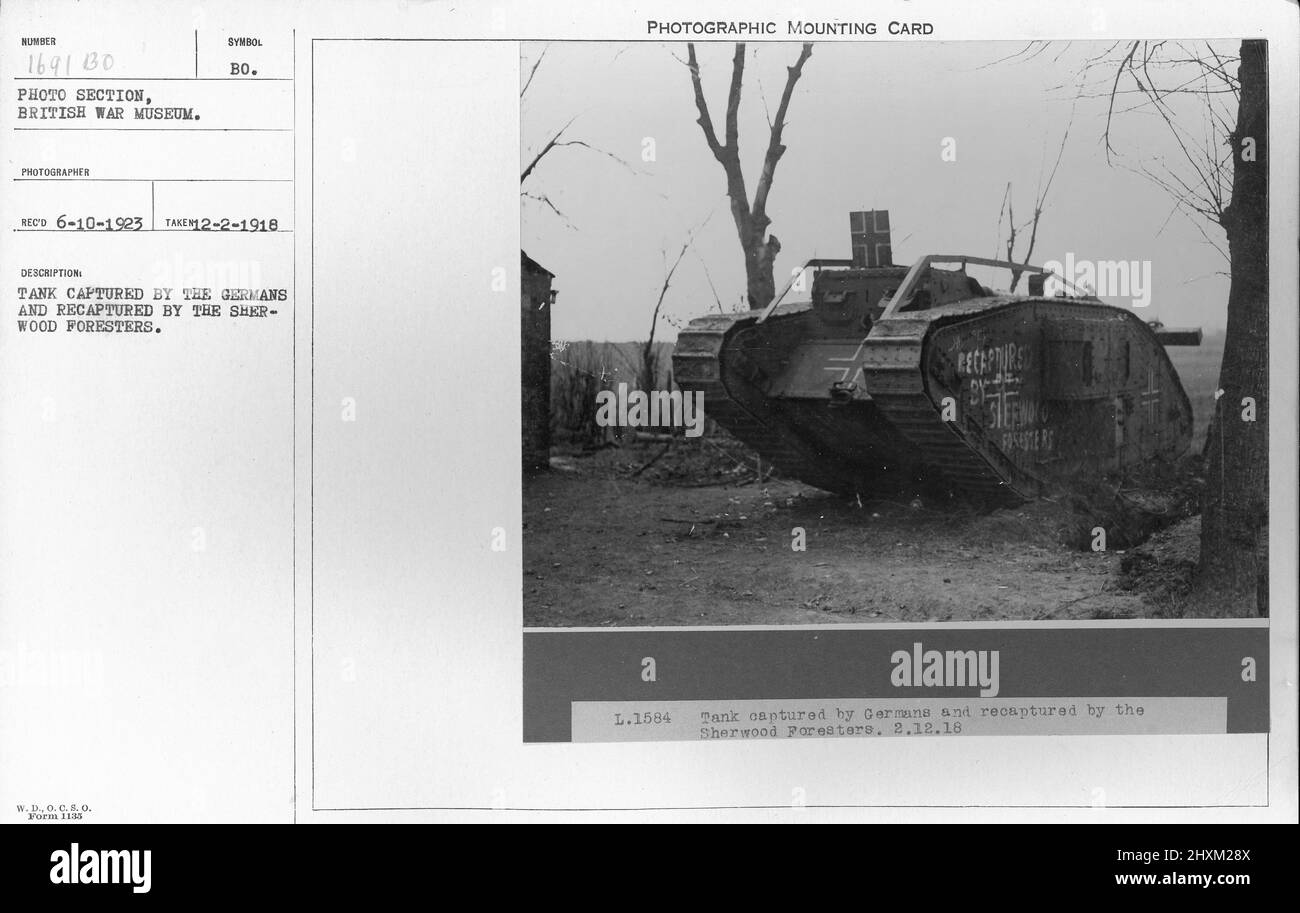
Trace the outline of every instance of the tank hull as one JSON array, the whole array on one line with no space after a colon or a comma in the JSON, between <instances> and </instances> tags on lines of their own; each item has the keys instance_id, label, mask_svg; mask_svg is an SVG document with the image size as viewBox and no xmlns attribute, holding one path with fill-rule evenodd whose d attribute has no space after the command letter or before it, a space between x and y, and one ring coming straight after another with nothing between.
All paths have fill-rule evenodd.
<instances>
[{"instance_id":1,"label":"tank hull","mask_svg":"<svg viewBox=\"0 0 1300 913\"><path fill-rule=\"evenodd\" d=\"M1067 489L1150 460L1175 458L1190 446L1193 413L1179 379L1154 331L1129 311L1083 300L989 295L876 319L867 332L829 323L810 305L784 305L760 322L757 313L696 319L681 333L674 354L674 378L684 390L704 392L705 413L788 474L825 490L867 495L909 480L942 485L957 495L981 501L1013 502Z\"/></svg>"}]
</instances>

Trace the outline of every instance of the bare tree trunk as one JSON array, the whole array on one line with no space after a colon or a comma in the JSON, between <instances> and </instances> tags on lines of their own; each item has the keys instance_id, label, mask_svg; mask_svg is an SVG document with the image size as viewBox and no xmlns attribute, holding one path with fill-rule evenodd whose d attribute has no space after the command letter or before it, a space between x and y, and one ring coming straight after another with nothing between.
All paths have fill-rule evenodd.
<instances>
[{"instance_id":1,"label":"bare tree trunk","mask_svg":"<svg viewBox=\"0 0 1300 913\"><path fill-rule=\"evenodd\" d=\"M1267 569L1267 546L1260 542L1261 529L1266 529L1268 509L1268 275L1267 151L1268 147L1266 47L1264 41L1248 40L1241 43L1239 113L1232 139L1234 154L1232 197L1222 219L1230 250L1230 285L1225 346L1219 384L1224 393L1219 398L1207 448L1208 468L1202 507L1202 532L1199 582L1202 589L1250 595ZM1266 592L1256 595L1261 614L1266 613ZM1246 398L1254 400L1254 421L1248 421ZM1243 154L1252 144L1246 142L1253 139L1253 155Z\"/></svg>"},{"instance_id":2,"label":"bare tree trunk","mask_svg":"<svg viewBox=\"0 0 1300 913\"><path fill-rule=\"evenodd\" d=\"M774 273L774 264L776 256L780 249L780 243L774 236L769 235L764 239L755 239L744 245L746 261L747 298L751 309L762 309L776 296ZM763 232L759 231L755 235L762 236Z\"/></svg>"},{"instance_id":3,"label":"bare tree trunk","mask_svg":"<svg viewBox=\"0 0 1300 913\"><path fill-rule=\"evenodd\" d=\"M639 389L649 392L657 389L658 367L658 358L654 346L653 326L650 337L644 344L642 350L642 356L640 368Z\"/></svg>"},{"instance_id":4,"label":"bare tree trunk","mask_svg":"<svg viewBox=\"0 0 1300 913\"><path fill-rule=\"evenodd\" d=\"M771 123L769 141L759 179L751 206L740 162L738 144L738 116L745 61L745 45L739 42L735 47L724 127L724 138L719 142L704 95L694 44L688 44L688 62L700 124L711 152L724 169L732 213L745 260L748 302L751 309L765 308L775 296L774 263L780 248L780 240L766 232L771 222L765 211L776 166L787 148L782 143L782 134L791 97L805 62L811 55L811 44L804 44L795 64L787 68L787 81L774 119Z\"/></svg>"}]
</instances>

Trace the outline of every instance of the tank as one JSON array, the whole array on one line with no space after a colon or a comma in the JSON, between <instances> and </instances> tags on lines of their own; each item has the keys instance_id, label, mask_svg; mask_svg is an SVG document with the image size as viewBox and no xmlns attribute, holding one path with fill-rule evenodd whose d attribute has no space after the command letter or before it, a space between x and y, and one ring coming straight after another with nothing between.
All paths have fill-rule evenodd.
<instances>
[{"instance_id":1,"label":"tank","mask_svg":"<svg viewBox=\"0 0 1300 913\"><path fill-rule=\"evenodd\" d=\"M1193 427L1191 406L1164 345L1200 343L1200 330L1167 328L1073 290L1043 294L1049 273L1041 267L963 255L925 255L908 268L892 265L885 212L851 213L852 260L810 260L787 289L763 311L696 318L680 333L673 354L673 377L682 390L703 392L705 413L785 474L824 490L863 497L919 487L986 504L1007 504L1057 494L1156 460L1173 460L1188 450ZM1028 295L995 291L967 273L973 264L1007 275L1009 288L1025 275ZM790 290L812 275L811 301L786 303Z\"/></svg>"}]
</instances>

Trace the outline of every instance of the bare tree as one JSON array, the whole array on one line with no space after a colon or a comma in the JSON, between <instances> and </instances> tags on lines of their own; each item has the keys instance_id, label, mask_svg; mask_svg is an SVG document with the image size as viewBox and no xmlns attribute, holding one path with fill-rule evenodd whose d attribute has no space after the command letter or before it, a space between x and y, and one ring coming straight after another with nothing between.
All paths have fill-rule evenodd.
<instances>
[{"instance_id":1,"label":"bare tree","mask_svg":"<svg viewBox=\"0 0 1300 913\"><path fill-rule=\"evenodd\" d=\"M1267 177L1268 148L1266 43L1261 40L1244 40L1237 59L1220 53L1207 42L1204 47L1164 41L1136 41L1116 44L1084 65L1084 73L1104 66L1108 84L1100 93L1109 100L1104 138L1108 158L1113 150L1110 134L1114 116L1131 110L1158 116L1176 141L1180 158L1173 167L1161 159L1136 168L1173 197L1175 209L1189 216L1209 243L1228 260L1230 283L1225 344L1214 416L1207 445L1206 484L1202 500L1202 531L1198 583L1202 593L1254 594L1261 614L1267 614L1268 416L1268 222ZM1172 104L1183 96L1194 96L1203 115L1199 131L1179 121ZM1220 225L1227 240L1226 250L1206 229L1207 223Z\"/></svg>"},{"instance_id":2,"label":"bare tree","mask_svg":"<svg viewBox=\"0 0 1300 913\"><path fill-rule=\"evenodd\" d=\"M623 359L638 381L640 389L648 391L656 388L659 371L659 359L654 347L662 308L675 275L687 253L693 251L696 238L713 216L712 212L697 225L689 231L681 247L670 264L667 259L667 251L663 251L665 274L651 316L648 334L639 351L639 363L632 363L632 359ZM672 317L664 316L671 325L679 326ZM721 302L717 303L721 311Z\"/></svg>"},{"instance_id":3,"label":"bare tree","mask_svg":"<svg viewBox=\"0 0 1300 913\"><path fill-rule=\"evenodd\" d=\"M1219 218L1228 240L1231 278L1224 354L1219 383L1221 391L1210 438L1207 484L1202 504L1201 583L1225 582L1234 590L1255 589L1260 614L1267 614L1268 428L1268 304L1267 73L1265 41L1242 41L1238 74L1240 98L1235 128L1230 135L1233 157L1231 197ZM1245 421L1247 398L1255 403L1251 421Z\"/></svg>"},{"instance_id":4,"label":"bare tree","mask_svg":"<svg viewBox=\"0 0 1300 913\"><path fill-rule=\"evenodd\" d=\"M1031 219L1017 227L1014 214L1014 200L1011 182L1008 182L999 216L999 239L1003 212L1007 215L1008 231L1006 243L1006 261L1013 263L1017 262L1015 251L1018 238L1025 229L1029 230L1027 246L1020 263L1028 264L1033 254L1040 220L1043 213L1048 195L1061 161L1073 120L1073 111L1071 119L1063 134L1054 164L1044 183L1041 172L1035 196L1035 203ZM1010 292L1014 293L1023 273L1022 269L1016 268L1011 270Z\"/></svg>"},{"instance_id":5,"label":"bare tree","mask_svg":"<svg viewBox=\"0 0 1300 913\"><path fill-rule=\"evenodd\" d=\"M745 259L748 303L751 309L763 308L775 297L774 260L780 249L779 240L767 231L772 221L767 214L767 202L777 164L786 150L782 142L782 135L793 90L812 51L812 45L805 43L795 64L787 68L786 84L774 119L769 122L770 134L759 179L751 203L741 165L738 144L738 121L746 54L745 43L735 45L725 118L723 139L719 141L704 95L695 47L692 42L688 47L688 66L692 82L699 123L709 148L725 172L731 210Z\"/></svg>"}]
</instances>

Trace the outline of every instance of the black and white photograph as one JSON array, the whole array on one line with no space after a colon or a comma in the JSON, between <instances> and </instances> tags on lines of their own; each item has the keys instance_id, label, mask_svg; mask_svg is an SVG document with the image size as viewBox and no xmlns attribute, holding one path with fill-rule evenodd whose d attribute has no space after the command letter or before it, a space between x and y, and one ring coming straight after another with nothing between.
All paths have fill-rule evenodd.
<instances>
[{"instance_id":1,"label":"black and white photograph","mask_svg":"<svg viewBox=\"0 0 1300 913\"><path fill-rule=\"evenodd\" d=\"M1268 616L1268 42L1261 40L935 42L826 40L827 23L804 23L805 42L534 42L520 45L521 360L525 628L1252 618Z\"/></svg>"}]
</instances>

